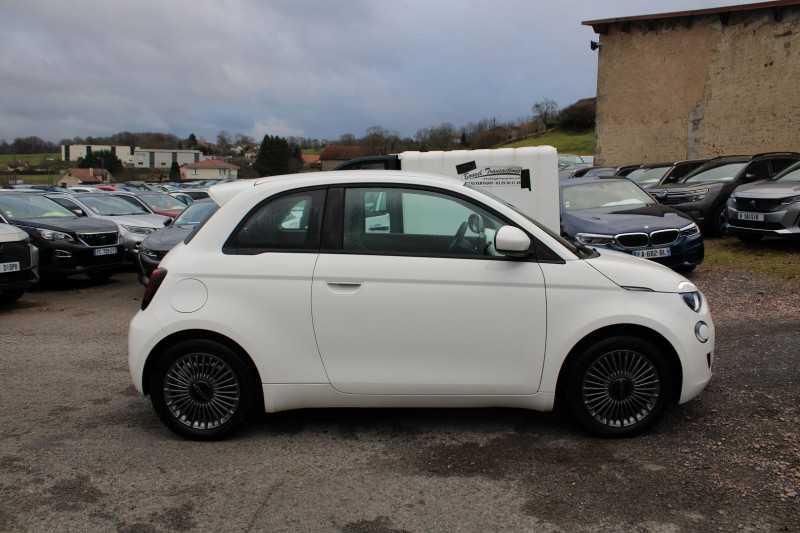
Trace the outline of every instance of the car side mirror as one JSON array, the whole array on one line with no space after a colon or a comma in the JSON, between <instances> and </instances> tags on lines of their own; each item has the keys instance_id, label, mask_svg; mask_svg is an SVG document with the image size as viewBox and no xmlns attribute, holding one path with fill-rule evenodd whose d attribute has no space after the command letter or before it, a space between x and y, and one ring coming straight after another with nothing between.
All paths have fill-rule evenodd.
<instances>
[{"instance_id":1,"label":"car side mirror","mask_svg":"<svg viewBox=\"0 0 800 533\"><path fill-rule=\"evenodd\" d=\"M82 217L86 217L87 215L82 209L78 208L75 208L72 210L77 216Z\"/></svg>"},{"instance_id":2,"label":"car side mirror","mask_svg":"<svg viewBox=\"0 0 800 533\"><path fill-rule=\"evenodd\" d=\"M529 236L524 232L518 228L513 226L502 226L497 232L495 238L495 247L496 251L509 257L520 258L527 257L531 252L531 241Z\"/></svg>"},{"instance_id":3,"label":"car side mirror","mask_svg":"<svg viewBox=\"0 0 800 533\"><path fill-rule=\"evenodd\" d=\"M744 177L744 181L748 182L753 181L760 179L761 179L757 174L751 173L746 173Z\"/></svg>"},{"instance_id":4,"label":"car side mirror","mask_svg":"<svg viewBox=\"0 0 800 533\"><path fill-rule=\"evenodd\" d=\"M171 225L173 221L173 218L169 217L164 221L163 225L166 227Z\"/></svg>"}]
</instances>

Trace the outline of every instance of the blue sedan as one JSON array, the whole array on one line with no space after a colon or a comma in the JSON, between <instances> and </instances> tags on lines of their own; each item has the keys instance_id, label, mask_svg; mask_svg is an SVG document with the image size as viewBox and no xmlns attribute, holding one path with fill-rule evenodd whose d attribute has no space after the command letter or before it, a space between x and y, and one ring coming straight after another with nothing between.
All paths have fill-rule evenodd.
<instances>
[{"instance_id":1,"label":"blue sedan","mask_svg":"<svg viewBox=\"0 0 800 533\"><path fill-rule=\"evenodd\" d=\"M560 181L561 207L561 229L564 236L587 246L611 249L652 260L679 271L690 271L704 260L704 246L700 230L690 217L671 207L660 204L639 186L626 178L580 178Z\"/></svg>"}]
</instances>

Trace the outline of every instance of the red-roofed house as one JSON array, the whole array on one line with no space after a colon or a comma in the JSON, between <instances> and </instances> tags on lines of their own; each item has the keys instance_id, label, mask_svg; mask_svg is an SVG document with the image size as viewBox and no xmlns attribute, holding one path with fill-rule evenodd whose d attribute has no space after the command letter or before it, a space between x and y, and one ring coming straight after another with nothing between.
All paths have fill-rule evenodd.
<instances>
[{"instance_id":1,"label":"red-roofed house","mask_svg":"<svg viewBox=\"0 0 800 533\"><path fill-rule=\"evenodd\" d=\"M99 185L105 183L116 182L115 178L107 170L99 169L69 168L62 172L56 180L56 184L63 187L69 187L84 184Z\"/></svg>"},{"instance_id":2,"label":"red-roofed house","mask_svg":"<svg viewBox=\"0 0 800 533\"><path fill-rule=\"evenodd\" d=\"M303 166L303 171L317 171L321 169L320 159L320 155L308 155L302 154Z\"/></svg>"},{"instance_id":3,"label":"red-roofed house","mask_svg":"<svg viewBox=\"0 0 800 533\"><path fill-rule=\"evenodd\" d=\"M330 170L337 165L348 160L361 157L368 155L367 151L364 147L358 146L327 146L320 156L321 170L325 171Z\"/></svg>"},{"instance_id":4,"label":"red-roofed house","mask_svg":"<svg viewBox=\"0 0 800 533\"><path fill-rule=\"evenodd\" d=\"M181 180L203 180L238 179L238 174L239 166L221 160L209 159L197 162L180 166Z\"/></svg>"}]
</instances>

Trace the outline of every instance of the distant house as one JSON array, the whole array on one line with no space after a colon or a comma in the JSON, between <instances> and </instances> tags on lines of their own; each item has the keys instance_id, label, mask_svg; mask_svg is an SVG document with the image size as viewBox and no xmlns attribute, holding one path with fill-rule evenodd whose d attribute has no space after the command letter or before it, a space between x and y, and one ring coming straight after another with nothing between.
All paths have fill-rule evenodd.
<instances>
[{"instance_id":1,"label":"distant house","mask_svg":"<svg viewBox=\"0 0 800 533\"><path fill-rule=\"evenodd\" d=\"M63 187L69 187L83 184L88 185L101 185L101 184L114 182L117 180L107 170L101 169L97 169L69 168L61 173L56 180L56 184Z\"/></svg>"},{"instance_id":2,"label":"distant house","mask_svg":"<svg viewBox=\"0 0 800 533\"><path fill-rule=\"evenodd\" d=\"M320 165L320 169L324 171L333 169L337 165L348 160L368 155L366 149L360 146L327 146L319 156Z\"/></svg>"},{"instance_id":3,"label":"distant house","mask_svg":"<svg viewBox=\"0 0 800 533\"><path fill-rule=\"evenodd\" d=\"M8 171L26 171L30 169L30 165L28 161L24 160L13 159L8 161L7 167Z\"/></svg>"},{"instance_id":4,"label":"distant house","mask_svg":"<svg viewBox=\"0 0 800 533\"><path fill-rule=\"evenodd\" d=\"M303 171L317 171L321 169L320 155L302 155L303 165Z\"/></svg>"},{"instance_id":5,"label":"distant house","mask_svg":"<svg viewBox=\"0 0 800 533\"><path fill-rule=\"evenodd\" d=\"M180 167L181 180L210 180L233 179L238 179L238 174L239 166L221 160L210 159L184 165Z\"/></svg>"}]
</instances>

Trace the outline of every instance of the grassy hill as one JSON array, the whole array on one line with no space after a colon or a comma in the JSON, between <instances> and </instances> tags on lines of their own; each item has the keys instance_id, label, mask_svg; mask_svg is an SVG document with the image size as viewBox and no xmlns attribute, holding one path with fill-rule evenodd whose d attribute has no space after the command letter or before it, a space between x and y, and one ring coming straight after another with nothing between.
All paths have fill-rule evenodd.
<instances>
[{"instance_id":1,"label":"grassy hill","mask_svg":"<svg viewBox=\"0 0 800 533\"><path fill-rule=\"evenodd\" d=\"M555 147L559 153L572 153L580 155L594 155L595 134L594 129L578 132L569 132L556 130L552 130L538 136L529 138L504 145L501 147L510 147L514 148L519 147L549 145Z\"/></svg>"}]
</instances>

